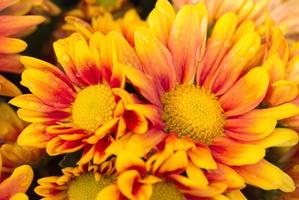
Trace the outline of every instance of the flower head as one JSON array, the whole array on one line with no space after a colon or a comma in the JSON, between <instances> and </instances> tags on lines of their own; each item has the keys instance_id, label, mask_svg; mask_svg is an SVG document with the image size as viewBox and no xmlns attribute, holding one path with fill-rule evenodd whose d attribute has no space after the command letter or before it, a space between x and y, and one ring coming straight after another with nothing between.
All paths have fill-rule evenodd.
<instances>
[{"instance_id":1,"label":"flower head","mask_svg":"<svg viewBox=\"0 0 299 200\"><path fill-rule=\"evenodd\" d=\"M263 159L265 155L265 149L270 147L294 145L298 142L297 133L287 128L275 128L278 121L299 114L297 105L286 102L266 109L260 106L267 95L270 79L267 69L253 64L255 59L263 49L261 45L261 38L252 21L245 21L238 25L238 16L233 13L227 13L221 16L210 29L212 34L208 35L208 11L203 3L183 6L177 14L167 1L160 0L149 16L147 21L150 28L140 28L135 33L135 49L142 66L135 68L124 66L128 78L143 97L156 106L160 111L159 119L164 125L163 130L168 133L182 139L186 138L197 144L194 148L201 152L201 146L206 147L211 154L212 159L216 164L214 176L208 175L213 179L228 170L237 177L241 177L245 182L266 189L280 189L284 191L294 191L294 184L290 178L276 167ZM187 161L193 163L195 157L189 155L189 149L184 149ZM172 164L180 165L179 161ZM169 13L166 17L162 13ZM232 184L226 180L227 184Z\"/></svg>"},{"instance_id":2,"label":"flower head","mask_svg":"<svg viewBox=\"0 0 299 200\"><path fill-rule=\"evenodd\" d=\"M125 44L130 46L119 34L114 32L105 36L97 31L88 41L80 34L76 33L67 38L59 40L53 44L58 60L65 71L63 71L48 63L29 57L22 57L21 61L28 68L23 72L21 84L27 87L33 93L16 97L11 103L21 108L18 112L19 116L26 121L33 122L21 134L18 140L20 144L47 149L48 154L55 155L77 151L83 148L83 156L79 163L85 163L92 159L96 164L103 161L110 155L105 153L105 149L113 142L129 132L137 134L145 133L150 125L156 125L157 112L152 105L144 104L125 89L127 81L122 69L124 64L119 64L118 59L127 59L129 64L132 59L116 51L118 44ZM127 56L129 52L124 52Z\"/></svg>"},{"instance_id":3,"label":"flower head","mask_svg":"<svg viewBox=\"0 0 299 200\"><path fill-rule=\"evenodd\" d=\"M67 23L62 26L62 30L58 32L58 35L63 33L63 35L68 34L75 32L81 33L84 37L89 38L95 32L100 32L105 35L111 31L115 31L123 34L123 35L129 42L134 47L134 33L137 28L141 26L145 26L146 24L140 17L135 9L129 9L123 16L118 19L114 19L113 15L109 12L105 12L101 15L94 16L90 22L86 21L75 16L68 15L65 19Z\"/></svg>"},{"instance_id":4,"label":"flower head","mask_svg":"<svg viewBox=\"0 0 299 200\"><path fill-rule=\"evenodd\" d=\"M113 161L107 161L98 166L89 164L72 167L67 167L62 170L63 175L59 176L54 176L42 178L38 180L39 186L35 187L35 192L39 195L43 197L48 199L67 200L93 200L97 199L98 194L102 192L103 189L110 185L115 181L116 177L115 171L113 165Z\"/></svg>"}]
</instances>

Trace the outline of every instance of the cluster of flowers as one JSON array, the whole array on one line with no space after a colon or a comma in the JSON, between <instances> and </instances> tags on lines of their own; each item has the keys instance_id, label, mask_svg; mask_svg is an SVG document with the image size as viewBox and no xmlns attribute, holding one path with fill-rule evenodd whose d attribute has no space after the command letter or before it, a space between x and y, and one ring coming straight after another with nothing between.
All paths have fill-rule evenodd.
<instances>
[{"instance_id":1,"label":"cluster of flowers","mask_svg":"<svg viewBox=\"0 0 299 200\"><path fill-rule=\"evenodd\" d=\"M53 45L57 63L51 64L37 58L17 55L28 46L23 40L15 38L29 34L42 22L61 12L50 0L0 0L0 72L22 73L21 85L29 90L25 95L11 82L0 74L0 95L10 97L8 103L18 108L17 114L7 103L0 103L0 200L21 200L32 199L26 193L31 185L35 185L34 192L45 200L245 200L246 196L241 191L249 185L265 190L281 190L278 200L299 200L299 153L297 149L299 125L299 44L296 40L299 30L297 0L282 1L252 0L205 0L201 1L175 0L158 0L154 8L143 21L135 9L130 9L116 19L112 13L124 6L125 1L86 0L79 3L78 7L64 14L66 23L53 33L55 40ZM64 155L64 166L59 174L51 172L51 163L41 164L47 159L60 158ZM286 167L266 160L265 156L271 147L276 147L276 155ZM39 179L35 182L33 169L57 176L45 176L39 172Z\"/></svg>"}]
</instances>

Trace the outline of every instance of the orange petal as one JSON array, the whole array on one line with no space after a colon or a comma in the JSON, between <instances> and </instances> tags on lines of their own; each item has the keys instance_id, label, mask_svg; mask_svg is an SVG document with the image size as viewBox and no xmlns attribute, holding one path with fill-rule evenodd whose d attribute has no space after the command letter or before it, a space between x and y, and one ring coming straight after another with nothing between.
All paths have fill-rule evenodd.
<instances>
[{"instance_id":1,"label":"orange petal","mask_svg":"<svg viewBox=\"0 0 299 200\"><path fill-rule=\"evenodd\" d=\"M26 194L22 193L18 193L16 194L9 199L10 200L29 200L28 196Z\"/></svg>"},{"instance_id":2,"label":"orange petal","mask_svg":"<svg viewBox=\"0 0 299 200\"><path fill-rule=\"evenodd\" d=\"M53 156L66 153L70 153L75 152L83 148L86 145L81 140L75 141L65 141L59 138L60 137L56 137L52 139L47 143L47 153L52 156Z\"/></svg>"},{"instance_id":3,"label":"orange petal","mask_svg":"<svg viewBox=\"0 0 299 200\"><path fill-rule=\"evenodd\" d=\"M267 95L266 101L271 105L280 105L280 104L289 102L293 100L297 97L298 93L298 89L297 84L296 84L293 82L285 80L275 81L271 86L272 86Z\"/></svg>"},{"instance_id":4,"label":"orange petal","mask_svg":"<svg viewBox=\"0 0 299 200\"><path fill-rule=\"evenodd\" d=\"M45 133L45 126L41 124L34 123L32 124L31 124L24 129L19 136L17 141L19 145L24 146L39 148L45 148L51 137Z\"/></svg>"},{"instance_id":5,"label":"orange petal","mask_svg":"<svg viewBox=\"0 0 299 200\"><path fill-rule=\"evenodd\" d=\"M296 145L298 142L298 133L290 129L284 128L276 128L268 137L261 139L263 140L256 141L253 143L259 145L265 148L274 147L286 147Z\"/></svg>"},{"instance_id":6,"label":"orange petal","mask_svg":"<svg viewBox=\"0 0 299 200\"><path fill-rule=\"evenodd\" d=\"M223 183L227 185L230 189L234 188L235 189L239 189L245 187L245 183L242 177L236 172L231 168L225 165L218 163L217 168L218 169L210 170L206 173L206 175L209 180L209 181Z\"/></svg>"},{"instance_id":7,"label":"orange petal","mask_svg":"<svg viewBox=\"0 0 299 200\"><path fill-rule=\"evenodd\" d=\"M243 114L253 109L258 106L264 97L267 91L269 80L269 76L264 68L257 67L251 70L243 77L219 99L225 112L225 116L234 116L238 115Z\"/></svg>"},{"instance_id":8,"label":"orange petal","mask_svg":"<svg viewBox=\"0 0 299 200\"><path fill-rule=\"evenodd\" d=\"M175 83L175 71L171 55L167 48L156 38L153 35L148 29L144 28L139 28L135 33L135 47L138 55L143 65L144 72L152 77L158 86L158 88L160 87L167 91L168 90L174 87Z\"/></svg>"},{"instance_id":9,"label":"orange petal","mask_svg":"<svg viewBox=\"0 0 299 200\"><path fill-rule=\"evenodd\" d=\"M266 60L262 66L263 67L268 71L270 78L270 83L272 83L276 81L284 79L285 75L285 68L284 64L281 59L280 59L278 54L273 54Z\"/></svg>"},{"instance_id":10,"label":"orange petal","mask_svg":"<svg viewBox=\"0 0 299 200\"><path fill-rule=\"evenodd\" d=\"M287 66L286 73L286 80L295 81L293 82L299 83L299 72L298 74L299 68L299 55L298 55L294 57L293 57L289 62Z\"/></svg>"},{"instance_id":11,"label":"orange petal","mask_svg":"<svg viewBox=\"0 0 299 200\"><path fill-rule=\"evenodd\" d=\"M207 47L203 60L198 69L197 74L197 81L198 85L203 85L205 79L211 79L206 76L213 76L217 69L224 55L225 56L231 45L231 39L236 28L237 22L237 16L233 13L227 13L220 18L216 23L213 29L212 35L208 38Z\"/></svg>"},{"instance_id":12,"label":"orange petal","mask_svg":"<svg viewBox=\"0 0 299 200\"><path fill-rule=\"evenodd\" d=\"M4 54L8 54L17 53L23 51L27 46L26 42L23 41L19 39L3 37L0 37L0 42L1 44L0 49L0 53Z\"/></svg>"},{"instance_id":13,"label":"orange petal","mask_svg":"<svg viewBox=\"0 0 299 200\"><path fill-rule=\"evenodd\" d=\"M1 28L0 32L0 36L7 36L12 35L18 33L22 31L26 31L27 29L35 26L41 23L45 20L45 18L41 16L33 16L35 15L29 16L1 16L0 20Z\"/></svg>"},{"instance_id":14,"label":"orange petal","mask_svg":"<svg viewBox=\"0 0 299 200\"><path fill-rule=\"evenodd\" d=\"M234 45L223 59L221 63L218 68L217 72L215 74L215 81L212 87L212 91L218 95L224 94L238 79L242 72L244 68L248 65L250 61L255 55L260 45L260 38L257 33L253 32L254 33L249 33L245 35Z\"/></svg>"},{"instance_id":15,"label":"orange petal","mask_svg":"<svg viewBox=\"0 0 299 200\"><path fill-rule=\"evenodd\" d=\"M231 166L237 166L256 163L257 162L261 160L265 155L265 149L260 147L260 146L255 145L243 144L235 142L233 140L226 138L216 138L213 143L211 147L213 155L215 159L221 161L221 162Z\"/></svg>"},{"instance_id":16,"label":"orange petal","mask_svg":"<svg viewBox=\"0 0 299 200\"><path fill-rule=\"evenodd\" d=\"M159 170L159 173L167 173L169 172L181 170L187 168L188 164L188 160L187 155L185 151L177 151L168 159L162 164Z\"/></svg>"},{"instance_id":17,"label":"orange petal","mask_svg":"<svg viewBox=\"0 0 299 200\"><path fill-rule=\"evenodd\" d=\"M196 190L196 189L200 189L208 185L208 181L201 169L193 166L192 169L190 167L186 168L188 169L188 177L182 175L174 174L170 174L169 177L177 183L182 186L185 187ZM191 175L192 177L189 176Z\"/></svg>"},{"instance_id":18,"label":"orange petal","mask_svg":"<svg viewBox=\"0 0 299 200\"><path fill-rule=\"evenodd\" d=\"M137 179L140 179L140 177L139 173L135 170L129 170L119 175L119 176L117 180L117 184L119 189L124 196L125 196L129 199L135 199L134 190L133 192L135 182L139 180Z\"/></svg>"},{"instance_id":19,"label":"orange petal","mask_svg":"<svg viewBox=\"0 0 299 200\"><path fill-rule=\"evenodd\" d=\"M169 34L176 14L173 7L172 6L169 1L165 0L158 0L156 4L154 9L152 10L147 19L147 22L150 29L153 34L166 46L167 46Z\"/></svg>"},{"instance_id":20,"label":"orange petal","mask_svg":"<svg viewBox=\"0 0 299 200\"><path fill-rule=\"evenodd\" d=\"M56 76L54 74L47 72L35 69L28 69L23 72L21 84L27 87L34 94L49 105L59 108L65 108L69 106L74 100L75 94L73 90L64 82Z\"/></svg>"},{"instance_id":21,"label":"orange petal","mask_svg":"<svg viewBox=\"0 0 299 200\"><path fill-rule=\"evenodd\" d=\"M130 104L125 106L125 109L128 110L134 111L145 117L155 126L161 125L160 117L159 108L151 105L145 104Z\"/></svg>"},{"instance_id":22,"label":"orange petal","mask_svg":"<svg viewBox=\"0 0 299 200\"><path fill-rule=\"evenodd\" d=\"M93 29L90 24L84 21L79 18L72 16L67 16L66 15L65 20L68 24L73 26L73 28L77 31L75 32L80 32L80 33L85 35L85 37L90 38L92 34L93 30Z\"/></svg>"},{"instance_id":23,"label":"orange petal","mask_svg":"<svg viewBox=\"0 0 299 200\"><path fill-rule=\"evenodd\" d=\"M206 7L203 3L199 3L195 5L187 5L182 8L177 14L172 27L169 38L169 48L172 54L173 59L175 68L176 68L177 82L182 83L192 83L195 77L196 70L196 66L197 62L201 59L202 55L205 50L206 37L207 31L207 18L208 16Z\"/></svg>"},{"instance_id":24,"label":"orange petal","mask_svg":"<svg viewBox=\"0 0 299 200\"><path fill-rule=\"evenodd\" d=\"M31 167L27 165L22 165L24 166L17 167L10 176L10 177L1 182L0 187L0 191L1 195L0 199L3 200L9 199L14 195L18 193L25 193L29 187L32 181L33 177L33 171Z\"/></svg>"},{"instance_id":25,"label":"orange petal","mask_svg":"<svg viewBox=\"0 0 299 200\"><path fill-rule=\"evenodd\" d=\"M122 69L126 77L128 80L128 81L132 83L133 87L136 87L139 92L147 99L152 103L156 105L160 105L160 99L158 91L159 91L158 87L154 84L154 82L151 78L147 76L142 72L130 66L124 65L123 64Z\"/></svg>"},{"instance_id":26,"label":"orange petal","mask_svg":"<svg viewBox=\"0 0 299 200\"><path fill-rule=\"evenodd\" d=\"M46 113L33 111L23 109L19 109L17 112L19 117L23 120L25 121L32 122L49 122L58 121L66 118L69 117L70 113L62 111L44 112Z\"/></svg>"},{"instance_id":27,"label":"orange petal","mask_svg":"<svg viewBox=\"0 0 299 200\"><path fill-rule=\"evenodd\" d=\"M245 179L246 183L259 187L265 190L269 190L278 189L282 190L284 192L290 192L294 190L295 186L293 180L286 174L277 167L271 164L265 160L261 160L261 161L257 163L252 165L247 165L233 168Z\"/></svg>"},{"instance_id":28,"label":"orange petal","mask_svg":"<svg viewBox=\"0 0 299 200\"><path fill-rule=\"evenodd\" d=\"M115 185L112 185L108 186L102 189L98 194L95 200L120 200L121 198L121 194L117 186Z\"/></svg>"},{"instance_id":29,"label":"orange petal","mask_svg":"<svg viewBox=\"0 0 299 200\"><path fill-rule=\"evenodd\" d=\"M216 169L216 163L213 158L211 152L209 148L204 146L198 146L194 148L193 148L188 151L188 156L189 158L197 167L207 169Z\"/></svg>"},{"instance_id":30,"label":"orange petal","mask_svg":"<svg viewBox=\"0 0 299 200\"><path fill-rule=\"evenodd\" d=\"M42 112L48 112L55 111L56 109L56 108L49 106L48 106L35 96L36 95L30 94L24 94L26 95L21 95L16 97L11 100L10 101L9 103L17 107L33 111L38 110Z\"/></svg>"},{"instance_id":31,"label":"orange petal","mask_svg":"<svg viewBox=\"0 0 299 200\"><path fill-rule=\"evenodd\" d=\"M265 137L271 133L274 129L277 123L277 119L265 118L260 118L248 117L247 119L246 114L244 115L239 117L226 119L225 130L226 134L231 137L238 140L247 141L258 140Z\"/></svg>"},{"instance_id":32,"label":"orange petal","mask_svg":"<svg viewBox=\"0 0 299 200\"><path fill-rule=\"evenodd\" d=\"M0 3L0 11L14 4L20 0L2 0Z\"/></svg>"},{"instance_id":33,"label":"orange petal","mask_svg":"<svg viewBox=\"0 0 299 200\"><path fill-rule=\"evenodd\" d=\"M24 68L22 64L20 62L20 56L18 55L13 54L11 55L8 54L4 55L0 55L0 71L3 72L17 73L21 73L22 72Z\"/></svg>"},{"instance_id":34,"label":"orange petal","mask_svg":"<svg viewBox=\"0 0 299 200\"><path fill-rule=\"evenodd\" d=\"M40 70L50 72L63 81L74 91L76 91L69 79L59 68L49 63L39 59L33 57L25 56L21 56L20 59L21 63L27 68L39 69Z\"/></svg>"},{"instance_id":35,"label":"orange petal","mask_svg":"<svg viewBox=\"0 0 299 200\"><path fill-rule=\"evenodd\" d=\"M120 33L116 32L109 32L108 37L109 35L109 39L113 41L117 51L117 61L123 64L125 64L136 68L140 70L142 69L142 66L140 61L135 51L130 45L124 37Z\"/></svg>"},{"instance_id":36,"label":"orange petal","mask_svg":"<svg viewBox=\"0 0 299 200\"><path fill-rule=\"evenodd\" d=\"M0 95L13 97L16 96L21 95L22 93L13 83L9 81L0 74Z\"/></svg>"},{"instance_id":37,"label":"orange petal","mask_svg":"<svg viewBox=\"0 0 299 200\"><path fill-rule=\"evenodd\" d=\"M256 109L246 114L246 116L250 117L259 118L272 118L278 120L280 120L288 118L295 116L299 114L299 107L294 104L290 103L287 103L277 106L264 109Z\"/></svg>"}]
</instances>

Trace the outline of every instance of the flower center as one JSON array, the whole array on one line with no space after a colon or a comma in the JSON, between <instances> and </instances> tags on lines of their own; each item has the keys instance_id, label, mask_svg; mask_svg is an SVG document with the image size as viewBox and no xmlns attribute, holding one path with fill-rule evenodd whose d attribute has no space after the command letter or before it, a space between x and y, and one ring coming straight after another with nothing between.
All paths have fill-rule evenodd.
<instances>
[{"instance_id":1,"label":"flower center","mask_svg":"<svg viewBox=\"0 0 299 200\"><path fill-rule=\"evenodd\" d=\"M67 192L68 198L70 200L95 200L99 192L107 186L111 184L113 182L113 178L111 177L101 177L99 181L96 181L94 175L90 173L89 173L82 175L75 178L70 184Z\"/></svg>"},{"instance_id":2,"label":"flower center","mask_svg":"<svg viewBox=\"0 0 299 200\"><path fill-rule=\"evenodd\" d=\"M185 198L183 194L177 189L173 183L169 182L161 182L154 185L153 186L153 190L150 200L185 200Z\"/></svg>"},{"instance_id":3,"label":"flower center","mask_svg":"<svg viewBox=\"0 0 299 200\"><path fill-rule=\"evenodd\" d=\"M103 85L98 85L90 86L79 92L73 104L72 113L72 118L74 123L81 128L89 131L93 132L97 129L99 125L103 124L106 121L112 118L113 111L116 106L115 99L110 87L102 84Z\"/></svg>"},{"instance_id":4,"label":"flower center","mask_svg":"<svg viewBox=\"0 0 299 200\"><path fill-rule=\"evenodd\" d=\"M188 135L192 140L200 141L206 144L210 144L214 138L219 136L223 136L223 129L225 121L225 118L223 114L223 110L219 102L215 96L209 91L204 88L192 85L178 85L172 90L166 93L162 98L163 111L162 118L166 126L166 130L170 132L174 132L180 137Z\"/></svg>"}]
</instances>

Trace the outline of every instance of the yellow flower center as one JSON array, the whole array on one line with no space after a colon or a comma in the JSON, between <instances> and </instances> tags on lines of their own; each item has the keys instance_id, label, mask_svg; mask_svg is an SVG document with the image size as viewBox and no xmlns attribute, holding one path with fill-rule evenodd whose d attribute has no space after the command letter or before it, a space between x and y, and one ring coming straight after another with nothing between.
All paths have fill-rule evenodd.
<instances>
[{"instance_id":1,"label":"yellow flower center","mask_svg":"<svg viewBox=\"0 0 299 200\"><path fill-rule=\"evenodd\" d=\"M79 92L73 104L72 113L72 118L74 123L81 128L93 132L102 124L106 121L112 118L113 111L116 106L115 99L110 87L102 84L103 85L98 85L90 86L86 88Z\"/></svg>"},{"instance_id":2,"label":"yellow flower center","mask_svg":"<svg viewBox=\"0 0 299 200\"><path fill-rule=\"evenodd\" d=\"M206 144L210 144L214 138L223 135L223 129L225 121L225 118L223 114L223 110L219 102L215 96L209 91L204 88L192 85L178 85L172 90L166 93L162 98L163 111L162 118L166 126L166 130L170 132L174 132L180 137L187 135L192 139L198 141L204 142Z\"/></svg>"},{"instance_id":3,"label":"yellow flower center","mask_svg":"<svg viewBox=\"0 0 299 200\"><path fill-rule=\"evenodd\" d=\"M173 183L169 182L160 182L162 183L158 183L154 185L153 186L153 190L152 194L150 198L150 200L185 200L185 198L183 194L177 189Z\"/></svg>"},{"instance_id":4,"label":"yellow flower center","mask_svg":"<svg viewBox=\"0 0 299 200\"><path fill-rule=\"evenodd\" d=\"M99 181L96 181L94 175L90 173L89 173L82 175L75 178L70 184L67 192L68 198L70 200L95 200L99 192L107 186L111 184L112 183L114 179L111 177L101 177Z\"/></svg>"}]
</instances>

